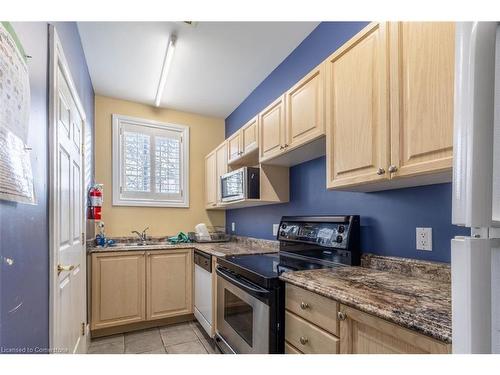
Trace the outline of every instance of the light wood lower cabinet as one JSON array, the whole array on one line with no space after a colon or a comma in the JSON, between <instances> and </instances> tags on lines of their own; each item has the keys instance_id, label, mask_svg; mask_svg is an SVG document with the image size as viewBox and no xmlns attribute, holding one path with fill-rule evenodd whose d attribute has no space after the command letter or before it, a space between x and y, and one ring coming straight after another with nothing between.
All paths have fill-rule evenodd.
<instances>
[{"instance_id":1,"label":"light wood lower cabinet","mask_svg":"<svg viewBox=\"0 0 500 375\"><path fill-rule=\"evenodd\" d=\"M192 249L180 249L176 250L109 252L92 254L91 283L92 287L91 292L91 329L95 330L185 315L192 313L193 278Z\"/></svg>"},{"instance_id":2,"label":"light wood lower cabinet","mask_svg":"<svg viewBox=\"0 0 500 375\"><path fill-rule=\"evenodd\" d=\"M286 284L285 310L285 354L329 354L393 354L400 353L409 354L418 353L437 354L450 353L452 346L385 320L341 304L335 301L317 294L290 284Z\"/></svg>"},{"instance_id":3,"label":"light wood lower cabinet","mask_svg":"<svg viewBox=\"0 0 500 375\"><path fill-rule=\"evenodd\" d=\"M191 250L168 250L164 251L152 251L146 253L146 264L147 312L146 316L148 320L163 318L192 313L192 274L193 270Z\"/></svg>"},{"instance_id":4,"label":"light wood lower cabinet","mask_svg":"<svg viewBox=\"0 0 500 375\"><path fill-rule=\"evenodd\" d=\"M145 259L144 252L117 252L113 253L92 253L92 290L92 309L91 329L107 328L118 325L140 322L145 320Z\"/></svg>"},{"instance_id":5,"label":"light wood lower cabinet","mask_svg":"<svg viewBox=\"0 0 500 375\"><path fill-rule=\"evenodd\" d=\"M288 311L285 311L285 339L288 344L296 348L306 354L335 354L339 353L339 338L329 333L307 321Z\"/></svg>"},{"instance_id":6,"label":"light wood lower cabinet","mask_svg":"<svg viewBox=\"0 0 500 375\"><path fill-rule=\"evenodd\" d=\"M379 318L341 304L340 312L345 317L340 323L340 354L442 354L451 352L451 346Z\"/></svg>"}]
</instances>

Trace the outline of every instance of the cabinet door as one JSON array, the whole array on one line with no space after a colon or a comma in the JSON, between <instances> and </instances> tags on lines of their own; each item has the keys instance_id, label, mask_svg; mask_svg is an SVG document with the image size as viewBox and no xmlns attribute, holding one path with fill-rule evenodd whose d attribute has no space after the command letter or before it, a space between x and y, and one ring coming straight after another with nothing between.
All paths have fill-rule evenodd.
<instances>
[{"instance_id":1,"label":"cabinet door","mask_svg":"<svg viewBox=\"0 0 500 375\"><path fill-rule=\"evenodd\" d=\"M259 158L261 162L282 153L285 141L285 104L284 95L283 95L272 103L258 115L259 121L258 120L259 126L258 131L260 151Z\"/></svg>"},{"instance_id":2,"label":"cabinet door","mask_svg":"<svg viewBox=\"0 0 500 375\"><path fill-rule=\"evenodd\" d=\"M371 23L342 47L327 59L327 121L326 132L327 188L350 186L389 178L386 172L389 159L389 129L387 93L388 89L387 64L387 25L383 23Z\"/></svg>"},{"instance_id":3,"label":"cabinet door","mask_svg":"<svg viewBox=\"0 0 500 375\"><path fill-rule=\"evenodd\" d=\"M258 145L258 137L257 116L249 122L241 129L241 146L243 154L246 154L253 151L253 150L257 149Z\"/></svg>"},{"instance_id":4,"label":"cabinet door","mask_svg":"<svg viewBox=\"0 0 500 375\"><path fill-rule=\"evenodd\" d=\"M286 123L287 129L286 133L287 137L286 144L291 148L297 147L301 145L309 142L325 134L324 117L325 83L324 64L321 64L303 78L286 93Z\"/></svg>"},{"instance_id":5,"label":"cabinet door","mask_svg":"<svg viewBox=\"0 0 500 375\"><path fill-rule=\"evenodd\" d=\"M391 43L390 47L391 69L391 166L398 168L392 177L417 175L431 172L451 170L452 165L454 85L454 56L455 28L454 23L426 22L391 23Z\"/></svg>"},{"instance_id":6,"label":"cabinet door","mask_svg":"<svg viewBox=\"0 0 500 375\"><path fill-rule=\"evenodd\" d=\"M217 203L217 196L216 173L217 173L216 166L216 152L212 152L206 156L205 161L205 195L206 195L205 199L207 208L215 207Z\"/></svg>"},{"instance_id":7,"label":"cabinet door","mask_svg":"<svg viewBox=\"0 0 500 375\"><path fill-rule=\"evenodd\" d=\"M426 336L422 335L379 318L341 304L341 314L345 314L345 319L341 319L340 328L340 354L346 354L441 354L450 352L450 346Z\"/></svg>"},{"instance_id":8,"label":"cabinet door","mask_svg":"<svg viewBox=\"0 0 500 375\"><path fill-rule=\"evenodd\" d=\"M97 253L92 254L92 310L91 329L97 329L119 325L140 322L145 320L145 259L144 252L118 252L101 254Z\"/></svg>"},{"instance_id":9,"label":"cabinet door","mask_svg":"<svg viewBox=\"0 0 500 375\"><path fill-rule=\"evenodd\" d=\"M227 143L228 159L228 163L230 163L237 159L241 157L242 153L241 148L241 131L238 131L230 137L228 138Z\"/></svg>"},{"instance_id":10,"label":"cabinet door","mask_svg":"<svg viewBox=\"0 0 500 375\"><path fill-rule=\"evenodd\" d=\"M193 254L191 249L156 251L147 253L147 282L146 286L147 292L147 320L164 318L192 313L192 271L193 273L192 258Z\"/></svg>"},{"instance_id":11,"label":"cabinet door","mask_svg":"<svg viewBox=\"0 0 500 375\"><path fill-rule=\"evenodd\" d=\"M216 178L215 182L216 188L216 202L219 203L221 202L221 190L220 177L226 173L227 173L227 144L228 143L224 142L217 148L215 152L216 156Z\"/></svg>"}]
</instances>

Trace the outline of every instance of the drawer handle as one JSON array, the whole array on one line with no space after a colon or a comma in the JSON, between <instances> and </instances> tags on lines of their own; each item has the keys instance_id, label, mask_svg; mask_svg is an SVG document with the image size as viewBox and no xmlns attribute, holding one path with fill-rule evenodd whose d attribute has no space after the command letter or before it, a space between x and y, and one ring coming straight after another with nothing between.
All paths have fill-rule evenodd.
<instances>
[{"instance_id":1,"label":"drawer handle","mask_svg":"<svg viewBox=\"0 0 500 375\"><path fill-rule=\"evenodd\" d=\"M345 312L339 311L337 314L338 319L342 321L346 320L347 316L347 314Z\"/></svg>"},{"instance_id":2,"label":"drawer handle","mask_svg":"<svg viewBox=\"0 0 500 375\"><path fill-rule=\"evenodd\" d=\"M308 303L304 302L301 302L300 306L302 310L305 310L309 308L310 307Z\"/></svg>"},{"instance_id":3,"label":"drawer handle","mask_svg":"<svg viewBox=\"0 0 500 375\"><path fill-rule=\"evenodd\" d=\"M377 175L381 175L385 174L385 169L382 168L378 168L377 173Z\"/></svg>"},{"instance_id":4,"label":"drawer handle","mask_svg":"<svg viewBox=\"0 0 500 375\"><path fill-rule=\"evenodd\" d=\"M306 345L308 342L309 341L307 337L302 336L299 340L302 345Z\"/></svg>"}]
</instances>

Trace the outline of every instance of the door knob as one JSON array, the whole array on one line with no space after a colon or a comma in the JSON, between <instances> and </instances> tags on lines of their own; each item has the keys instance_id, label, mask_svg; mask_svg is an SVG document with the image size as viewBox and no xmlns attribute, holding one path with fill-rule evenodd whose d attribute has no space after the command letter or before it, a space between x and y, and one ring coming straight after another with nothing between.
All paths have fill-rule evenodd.
<instances>
[{"instance_id":1,"label":"door knob","mask_svg":"<svg viewBox=\"0 0 500 375\"><path fill-rule=\"evenodd\" d=\"M377 175L381 175L385 174L385 169L383 168L378 168L377 173Z\"/></svg>"},{"instance_id":2,"label":"door knob","mask_svg":"<svg viewBox=\"0 0 500 375\"><path fill-rule=\"evenodd\" d=\"M64 271L69 271L67 272L74 270L75 266L73 265L64 265L58 264L57 268L58 274Z\"/></svg>"},{"instance_id":3,"label":"door knob","mask_svg":"<svg viewBox=\"0 0 500 375\"><path fill-rule=\"evenodd\" d=\"M302 336L299 340L302 345L306 345L308 342L309 341L307 337Z\"/></svg>"},{"instance_id":4,"label":"door knob","mask_svg":"<svg viewBox=\"0 0 500 375\"><path fill-rule=\"evenodd\" d=\"M399 169L394 165L390 165L388 169L389 172L392 173L396 172Z\"/></svg>"},{"instance_id":5,"label":"door knob","mask_svg":"<svg viewBox=\"0 0 500 375\"><path fill-rule=\"evenodd\" d=\"M302 307L300 308L304 310L309 308L309 307L308 303L304 302L301 302L300 307Z\"/></svg>"},{"instance_id":6,"label":"door knob","mask_svg":"<svg viewBox=\"0 0 500 375\"><path fill-rule=\"evenodd\" d=\"M347 316L347 314L345 312L339 311L337 314L339 320L344 321L342 320L346 320Z\"/></svg>"}]
</instances>

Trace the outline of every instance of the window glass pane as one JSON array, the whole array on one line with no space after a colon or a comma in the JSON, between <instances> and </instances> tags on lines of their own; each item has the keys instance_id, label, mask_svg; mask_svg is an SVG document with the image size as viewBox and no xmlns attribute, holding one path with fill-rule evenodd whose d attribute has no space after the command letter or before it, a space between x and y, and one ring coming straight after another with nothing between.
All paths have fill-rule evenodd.
<instances>
[{"instance_id":1,"label":"window glass pane","mask_svg":"<svg viewBox=\"0 0 500 375\"><path fill-rule=\"evenodd\" d=\"M128 132L124 132L124 162L123 166L124 170L124 187L126 191L147 192L151 192L150 181L150 172L151 168L150 163L150 136L145 134L126 131Z\"/></svg>"},{"instance_id":2,"label":"window glass pane","mask_svg":"<svg viewBox=\"0 0 500 375\"><path fill-rule=\"evenodd\" d=\"M181 185L180 182L181 153L180 140L175 138L160 137L158 136L154 138L156 142L155 159L155 187L157 193L161 193L180 194Z\"/></svg>"}]
</instances>

